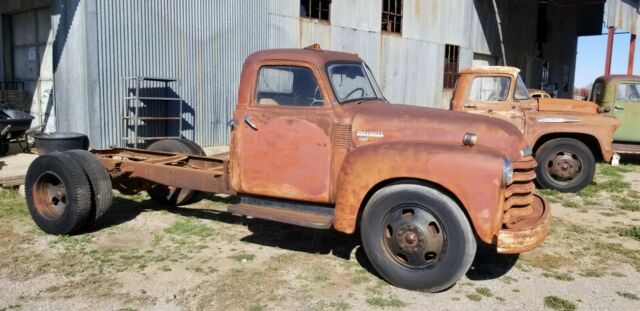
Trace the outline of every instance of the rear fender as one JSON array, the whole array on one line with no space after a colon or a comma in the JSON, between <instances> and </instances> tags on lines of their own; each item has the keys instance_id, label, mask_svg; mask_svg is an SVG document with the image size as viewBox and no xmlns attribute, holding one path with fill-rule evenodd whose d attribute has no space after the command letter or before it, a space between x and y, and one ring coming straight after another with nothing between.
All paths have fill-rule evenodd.
<instances>
[{"instance_id":1,"label":"rear fender","mask_svg":"<svg viewBox=\"0 0 640 311\"><path fill-rule=\"evenodd\" d=\"M502 183L503 155L494 150L478 146L470 147L452 144L412 142L396 142L367 145L360 147L350 152L344 162L338 180L334 224L336 230L346 233L351 233L355 231L357 219L361 209L366 204L365 199L386 182L401 179L419 180L434 184L445 189L460 202L479 238L486 243L492 243L495 235L501 227L502 219L503 190Z\"/></svg>"}]
</instances>

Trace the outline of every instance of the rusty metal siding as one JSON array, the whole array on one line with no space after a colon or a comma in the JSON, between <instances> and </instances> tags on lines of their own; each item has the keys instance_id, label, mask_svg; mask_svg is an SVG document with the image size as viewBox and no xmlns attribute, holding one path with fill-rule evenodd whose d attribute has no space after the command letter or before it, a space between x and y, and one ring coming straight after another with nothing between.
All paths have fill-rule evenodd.
<instances>
[{"instance_id":1,"label":"rusty metal siding","mask_svg":"<svg viewBox=\"0 0 640 311\"><path fill-rule=\"evenodd\" d=\"M63 61L56 72L56 88L60 129L89 133L95 148L122 143L123 129L120 118L125 114L123 98L128 92L121 77L138 75L178 78L180 82L173 91L184 100L185 137L205 146L229 143L229 134L226 124L234 109L242 64L247 55L261 49L302 47L319 42L323 48L358 53L370 66L388 99L395 103L403 102L422 106L442 107L442 82L445 44L460 45L460 67L471 63L474 53L490 54L495 46L495 38L485 36L487 26L480 16L487 16L489 7L478 7L477 1L459 0L442 1L430 0L405 0L403 35L381 34L381 2L368 0L332 1L330 23L315 21L299 17L299 0L252 1L248 0L153 0L141 1L119 0L54 0L62 8L59 13L66 22L68 39L56 43L56 50ZM149 133L162 135L167 125L160 122L149 126ZM163 109L161 104L150 104L147 114L173 113ZM90 52L95 44L95 52Z\"/></svg>"},{"instance_id":2,"label":"rusty metal siding","mask_svg":"<svg viewBox=\"0 0 640 311\"><path fill-rule=\"evenodd\" d=\"M639 32L638 15L640 10L639 1L613 0L608 0L607 9L606 26L613 26L622 31L630 32L636 34Z\"/></svg>"}]
</instances>

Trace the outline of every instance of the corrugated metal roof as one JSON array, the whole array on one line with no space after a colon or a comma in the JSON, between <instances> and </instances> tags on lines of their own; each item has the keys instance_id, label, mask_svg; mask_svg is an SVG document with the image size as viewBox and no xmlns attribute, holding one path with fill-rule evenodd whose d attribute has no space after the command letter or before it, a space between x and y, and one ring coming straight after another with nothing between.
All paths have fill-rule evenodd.
<instances>
[{"instance_id":1,"label":"corrugated metal roof","mask_svg":"<svg viewBox=\"0 0 640 311\"><path fill-rule=\"evenodd\" d=\"M608 27L613 26L622 31L629 32L635 34L639 33L638 17L640 6L639 1L635 0L608 0L607 7L607 11L606 26Z\"/></svg>"}]
</instances>

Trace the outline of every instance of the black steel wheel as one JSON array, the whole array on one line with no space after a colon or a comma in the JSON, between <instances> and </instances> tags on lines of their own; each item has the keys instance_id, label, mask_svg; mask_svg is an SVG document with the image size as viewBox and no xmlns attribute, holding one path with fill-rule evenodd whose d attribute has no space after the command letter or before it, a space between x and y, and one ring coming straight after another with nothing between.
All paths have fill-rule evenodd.
<instances>
[{"instance_id":1,"label":"black steel wheel","mask_svg":"<svg viewBox=\"0 0 640 311\"><path fill-rule=\"evenodd\" d=\"M470 267L476 251L476 242L474 233L464 213L455 201L435 188L417 184L395 184L377 191L367 203L361 219L361 236L364 249L371 263L385 280L394 285L405 288L435 292L444 290L452 286Z\"/></svg>"},{"instance_id":2,"label":"black steel wheel","mask_svg":"<svg viewBox=\"0 0 640 311\"><path fill-rule=\"evenodd\" d=\"M82 168L67 154L57 152L39 156L30 166L25 178L25 188L27 205L32 218L43 231L50 234L70 234L78 232L85 224L91 211L91 191L90 184Z\"/></svg>"},{"instance_id":3,"label":"black steel wheel","mask_svg":"<svg viewBox=\"0 0 640 311\"><path fill-rule=\"evenodd\" d=\"M205 198L206 194L199 191L178 188L157 184L148 189L147 191L151 198L156 202L164 205L177 206L193 204ZM195 143L185 139L169 139L167 140L160 140L150 145L147 149L153 151L159 151L204 156L205 154L204 150Z\"/></svg>"},{"instance_id":4,"label":"black steel wheel","mask_svg":"<svg viewBox=\"0 0 640 311\"><path fill-rule=\"evenodd\" d=\"M588 185L592 180L596 170L595 158L590 149L583 143L577 140L568 138L560 138L547 141L538 149L535 156L539 166L536 168L537 182L543 188L548 188L557 190L563 192L575 192L579 191Z\"/></svg>"}]
</instances>

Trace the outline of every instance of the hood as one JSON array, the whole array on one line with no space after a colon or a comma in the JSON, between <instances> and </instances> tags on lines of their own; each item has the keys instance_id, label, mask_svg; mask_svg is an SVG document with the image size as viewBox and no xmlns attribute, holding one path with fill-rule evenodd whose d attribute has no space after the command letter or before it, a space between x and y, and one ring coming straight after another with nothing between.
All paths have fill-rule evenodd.
<instances>
[{"instance_id":1,"label":"hood","mask_svg":"<svg viewBox=\"0 0 640 311\"><path fill-rule=\"evenodd\" d=\"M527 144L521 132L513 125L500 119L467 113L433 108L427 108L408 105L369 103L362 103L353 118L352 126L353 140L356 146L384 141L419 141L448 143L462 145L464 133L473 133L477 135L477 141L476 146L482 146L497 150L506 155L512 160L518 160L521 156L520 152Z\"/></svg>"},{"instance_id":2,"label":"hood","mask_svg":"<svg viewBox=\"0 0 640 311\"><path fill-rule=\"evenodd\" d=\"M598 107L595 103L587 101L573 100L568 99L548 98L539 98L538 101L539 105L538 110L541 111L553 111L572 112L576 112L596 114L598 113Z\"/></svg>"}]
</instances>

